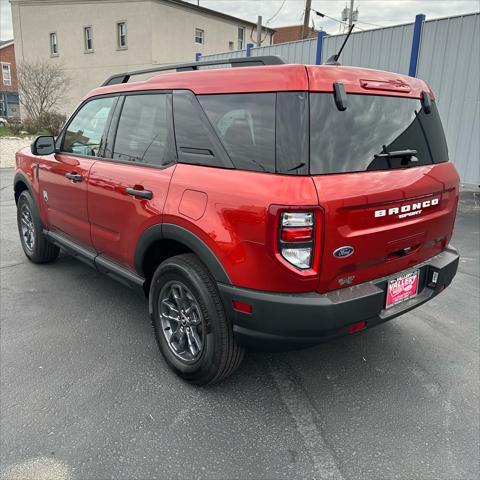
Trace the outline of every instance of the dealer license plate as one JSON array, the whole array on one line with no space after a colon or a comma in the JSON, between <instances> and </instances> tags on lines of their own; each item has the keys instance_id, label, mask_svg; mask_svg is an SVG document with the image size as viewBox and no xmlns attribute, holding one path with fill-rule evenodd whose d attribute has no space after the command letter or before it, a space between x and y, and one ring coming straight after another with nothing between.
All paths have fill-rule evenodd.
<instances>
[{"instance_id":1,"label":"dealer license plate","mask_svg":"<svg viewBox=\"0 0 480 480\"><path fill-rule=\"evenodd\" d=\"M417 296L419 281L419 270L408 273L394 279L388 281L386 304L387 309Z\"/></svg>"}]
</instances>

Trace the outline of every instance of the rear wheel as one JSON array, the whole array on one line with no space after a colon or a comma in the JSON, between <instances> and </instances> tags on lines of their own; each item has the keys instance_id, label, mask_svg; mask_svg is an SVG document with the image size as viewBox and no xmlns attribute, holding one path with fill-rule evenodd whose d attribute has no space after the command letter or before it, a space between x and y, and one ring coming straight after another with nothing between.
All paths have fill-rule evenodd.
<instances>
[{"instance_id":1,"label":"rear wheel","mask_svg":"<svg viewBox=\"0 0 480 480\"><path fill-rule=\"evenodd\" d=\"M42 226L35 203L31 195L28 191L23 191L18 198L17 207L17 223L23 250L26 256L34 263L47 263L56 259L59 254L59 248L48 241L44 235Z\"/></svg>"},{"instance_id":2,"label":"rear wheel","mask_svg":"<svg viewBox=\"0 0 480 480\"><path fill-rule=\"evenodd\" d=\"M225 314L221 300L214 282L205 266L192 254L183 254L166 260L158 267L153 277L150 289L150 297L152 321L157 342L162 353L169 366L180 376L191 383L199 385L219 382L231 374L240 365L245 351L234 338L232 326Z\"/></svg>"}]
</instances>

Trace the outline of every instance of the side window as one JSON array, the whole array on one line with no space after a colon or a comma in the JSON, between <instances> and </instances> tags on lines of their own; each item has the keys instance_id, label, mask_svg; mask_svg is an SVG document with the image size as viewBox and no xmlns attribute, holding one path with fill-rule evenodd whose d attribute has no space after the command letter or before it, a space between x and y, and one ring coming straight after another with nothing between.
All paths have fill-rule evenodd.
<instances>
[{"instance_id":1,"label":"side window","mask_svg":"<svg viewBox=\"0 0 480 480\"><path fill-rule=\"evenodd\" d=\"M190 91L184 91L180 90L174 92L173 102L175 133L179 162L186 163L227 168L232 168L233 166L225 150L214 131L208 119L194 94Z\"/></svg>"},{"instance_id":2,"label":"side window","mask_svg":"<svg viewBox=\"0 0 480 480\"><path fill-rule=\"evenodd\" d=\"M91 100L80 109L68 126L65 132L61 150L65 152L81 155L90 156L98 156L99 151L103 145L104 136L106 123L115 100L115 97L104 97Z\"/></svg>"},{"instance_id":3,"label":"side window","mask_svg":"<svg viewBox=\"0 0 480 480\"><path fill-rule=\"evenodd\" d=\"M276 95L272 93L242 94L208 95L198 96L199 101L220 138L236 168L240 169L270 172L275 172L275 111Z\"/></svg>"},{"instance_id":4,"label":"side window","mask_svg":"<svg viewBox=\"0 0 480 480\"><path fill-rule=\"evenodd\" d=\"M166 165L172 161L173 127L171 114L172 108L171 94L161 93L157 94L127 95L125 99L117 129L113 151L113 158L120 160L143 164L159 166Z\"/></svg>"}]
</instances>

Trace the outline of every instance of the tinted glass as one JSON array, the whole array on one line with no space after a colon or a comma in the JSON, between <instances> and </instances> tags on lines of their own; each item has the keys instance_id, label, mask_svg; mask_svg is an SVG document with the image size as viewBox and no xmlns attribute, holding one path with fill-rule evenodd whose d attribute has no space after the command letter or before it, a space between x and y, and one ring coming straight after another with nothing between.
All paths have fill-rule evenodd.
<instances>
[{"instance_id":1,"label":"tinted glass","mask_svg":"<svg viewBox=\"0 0 480 480\"><path fill-rule=\"evenodd\" d=\"M173 128L171 117L171 94L153 94L151 95L126 95L120 117L113 152L113 158L136 163L160 166L170 163L172 159L171 151Z\"/></svg>"},{"instance_id":2,"label":"tinted glass","mask_svg":"<svg viewBox=\"0 0 480 480\"><path fill-rule=\"evenodd\" d=\"M198 97L201 104L227 151L232 161L237 168L244 170L275 172L275 94L228 94L226 95L206 95Z\"/></svg>"},{"instance_id":3,"label":"tinted glass","mask_svg":"<svg viewBox=\"0 0 480 480\"><path fill-rule=\"evenodd\" d=\"M276 171L279 173L302 175L308 174L309 138L309 125L308 94L304 92L277 92L277 98L276 121Z\"/></svg>"},{"instance_id":4,"label":"tinted glass","mask_svg":"<svg viewBox=\"0 0 480 480\"><path fill-rule=\"evenodd\" d=\"M102 147L105 127L113 104L116 99L112 97L93 99L83 106L78 112L68 126L64 136L62 151L87 156L97 156Z\"/></svg>"},{"instance_id":5,"label":"tinted glass","mask_svg":"<svg viewBox=\"0 0 480 480\"><path fill-rule=\"evenodd\" d=\"M338 111L332 94L319 94L310 94L310 122L311 126L310 145L311 164L310 174L336 173L411 167L448 161L448 154L443 130L436 107L433 103L431 114L424 114L420 100L395 97L363 95L348 95L348 105L346 111ZM415 163L403 158L374 157L376 154L409 149L417 151Z\"/></svg>"},{"instance_id":6,"label":"tinted glass","mask_svg":"<svg viewBox=\"0 0 480 480\"><path fill-rule=\"evenodd\" d=\"M179 162L201 165L222 167L226 168L232 168L232 164L224 148L220 142L203 110L194 94L189 91L175 91L173 100L175 133Z\"/></svg>"}]
</instances>

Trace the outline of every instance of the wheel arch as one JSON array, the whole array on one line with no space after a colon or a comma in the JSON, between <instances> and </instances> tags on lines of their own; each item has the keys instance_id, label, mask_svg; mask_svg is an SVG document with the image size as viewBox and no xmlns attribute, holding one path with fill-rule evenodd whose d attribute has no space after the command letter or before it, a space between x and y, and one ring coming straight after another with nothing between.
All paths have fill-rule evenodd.
<instances>
[{"instance_id":1,"label":"wheel arch","mask_svg":"<svg viewBox=\"0 0 480 480\"><path fill-rule=\"evenodd\" d=\"M17 172L14 178L14 190L15 202L18 203L18 199L20 195L23 191L28 190L34 201L37 201L32 188L28 179L23 173Z\"/></svg>"},{"instance_id":2,"label":"wheel arch","mask_svg":"<svg viewBox=\"0 0 480 480\"><path fill-rule=\"evenodd\" d=\"M183 253L194 253L207 267L216 282L231 285L230 279L219 259L205 242L192 232L180 226L166 223L154 225L148 228L142 235L138 241L134 256L134 266L137 273L146 279L146 285L154 270L158 265L162 261L169 257ZM154 268L148 268L149 262L152 258L156 260Z\"/></svg>"}]
</instances>

